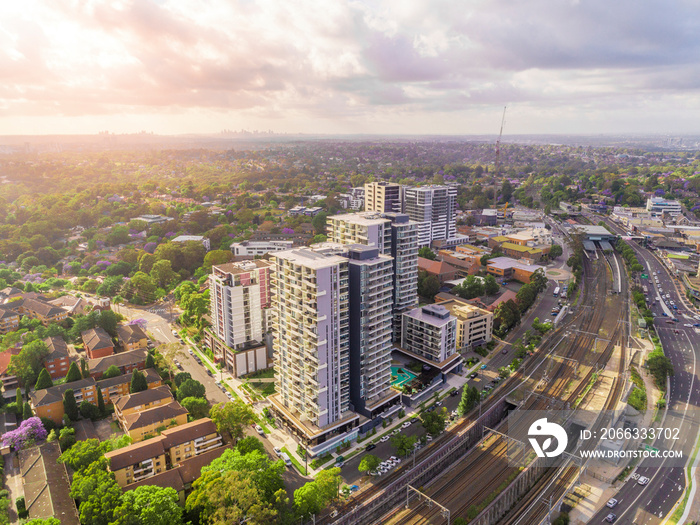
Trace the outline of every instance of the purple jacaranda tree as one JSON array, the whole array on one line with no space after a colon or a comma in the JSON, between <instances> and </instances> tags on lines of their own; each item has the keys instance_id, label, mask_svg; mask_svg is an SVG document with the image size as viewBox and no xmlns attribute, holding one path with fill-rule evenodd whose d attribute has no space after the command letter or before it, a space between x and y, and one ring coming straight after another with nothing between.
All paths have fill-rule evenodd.
<instances>
[{"instance_id":1,"label":"purple jacaranda tree","mask_svg":"<svg viewBox=\"0 0 700 525\"><path fill-rule=\"evenodd\" d=\"M2 442L3 446L9 446L16 450L20 450L32 445L39 441L46 439L48 434L39 417L30 417L22 422L16 430L5 432L2 436Z\"/></svg>"}]
</instances>

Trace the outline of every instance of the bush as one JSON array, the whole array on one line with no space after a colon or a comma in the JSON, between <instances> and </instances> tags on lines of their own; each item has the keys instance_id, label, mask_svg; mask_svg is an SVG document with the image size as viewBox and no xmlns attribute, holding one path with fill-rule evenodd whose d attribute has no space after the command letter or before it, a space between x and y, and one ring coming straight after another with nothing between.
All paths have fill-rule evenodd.
<instances>
[{"instance_id":1,"label":"bush","mask_svg":"<svg viewBox=\"0 0 700 525\"><path fill-rule=\"evenodd\" d=\"M16 500L16 507L18 516L20 519L24 519L28 517L28 512L25 505L25 498L23 497L18 497Z\"/></svg>"}]
</instances>

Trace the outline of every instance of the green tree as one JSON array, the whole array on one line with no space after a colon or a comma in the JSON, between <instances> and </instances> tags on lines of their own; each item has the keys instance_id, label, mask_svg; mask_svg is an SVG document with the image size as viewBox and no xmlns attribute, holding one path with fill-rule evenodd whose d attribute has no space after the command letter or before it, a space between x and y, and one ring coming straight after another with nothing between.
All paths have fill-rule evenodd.
<instances>
[{"instance_id":1,"label":"green tree","mask_svg":"<svg viewBox=\"0 0 700 525\"><path fill-rule=\"evenodd\" d=\"M98 387L97 390L97 407L101 415L104 415L106 411L105 403L103 398L102 389Z\"/></svg>"},{"instance_id":2,"label":"green tree","mask_svg":"<svg viewBox=\"0 0 700 525\"><path fill-rule=\"evenodd\" d=\"M145 376L142 372L138 370L134 370L132 373L132 377L130 387L130 393L133 394L139 392L144 391L148 389L148 384Z\"/></svg>"},{"instance_id":3,"label":"green tree","mask_svg":"<svg viewBox=\"0 0 700 525\"><path fill-rule=\"evenodd\" d=\"M404 434L400 433L395 435L391 436L390 441L395 448L397 452L400 456L405 456L412 452L416 441L416 436L408 436Z\"/></svg>"},{"instance_id":4,"label":"green tree","mask_svg":"<svg viewBox=\"0 0 700 525\"><path fill-rule=\"evenodd\" d=\"M371 454L365 454L359 464L357 469L361 472L365 472L368 474L373 471L378 467L381 462L380 458Z\"/></svg>"},{"instance_id":5,"label":"green tree","mask_svg":"<svg viewBox=\"0 0 700 525\"><path fill-rule=\"evenodd\" d=\"M51 517L51 518L42 519L38 518L33 519L25 522L24 521L25 525L61 525L61 521L56 518Z\"/></svg>"},{"instance_id":6,"label":"green tree","mask_svg":"<svg viewBox=\"0 0 700 525\"><path fill-rule=\"evenodd\" d=\"M29 402L25 402L23 407L23 411L22 418L26 420L30 418L34 415Z\"/></svg>"},{"instance_id":7,"label":"green tree","mask_svg":"<svg viewBox=\"0 0 700 525\"><path fill-rule=\"evenodd\" d=\"M457 409L459 415L463 416L469 412L475 407L479 400L479 393L476 387L465 385L462 393L462 397Z\"/></svg>"},{"instance_id":8,"label":"green tree","mask_svg":"<svg viewBox=\"0 0 700 525\"><path fill-rule=\"evenodd\" d=\"M53 382L47 370L44 367L39 374L37 381L35 385L35 390L39 390L49 388L53 386Z\"/></svg>"},{"instance_id":9,"label":"green tree","mask_svg":"<svg viewBox=\"0 0 700 525\"><path fill-rule=\"evenodd\" d=\"M236 448L241 455L245 455L254 451L258 451L262 454L266 454L265 448L263 444L259 439L254 436L248 436L238 441Z\"/></svg>"},{"instance_id":10,"label":"green tree","mask_svg":"<svg viewBox=\"0 0 700 525\"><path fill-rule=\"evenodd\" d=\"M494 295L499 292L500 288L494 276L492 275L487 275L484 280L484 291L486 295Z\"/></svg>"},{"instance_id":11,"label":"green tree","mask_svg":"<svg viewBox=\"0 0 700 525\"><path fill-rule=\"evenodd\" d=\"M674 376L674 368L670 359L661 353L653 352L647 360L647 365L656 382L657 386L664 389L666 385L666 380L668 376Z\"/></svg>"},{"instance_id":12,"label":"green tree","mask_svg":"<svg viewBox=\"0 0 700 525\"><path fill-rule=\"evenodd\" d=\"M105 379L116 377L122 374L121 370L115 365L110 365L105 371L103 374L102 378Z\"/></svg>"},{"instance_id":13,"label":"green tree","mask_svg":"<svg viewBox=\"0 0 700 525\"><path fill-rule=\"evenodd\" d=\"M440 288L440 282L436 276L427 274L427 272L420 270L418 278L418 294L422 297L432 300L433 298L438 292Z\"/></svg>"},{"instance_id":14,"label":"green tree","mask_svg":"<svg viewBox=\"0 0 700 525\"><path fill-rule=\"evenodd\" d=\"M433 261L437 259L437 255L428 247L424 246L419 249L418 256L426 259L433 260Z\"/></svg>"},{"instance_id":15,"label":"green tree","mask_svg":"<svg viewBox=\"0 0 700 525\"><path fill-rule=\"evenodd\" d=\"M97 406L94 405L87 400L83 400L81 403L79 408L81 416L86 419L97 420L100 416L100 412Z\"/></svg>"},{"instance_id":16,"label":"green tree","mask_svg":"<svg viewBox=\"0 0 700 525\"><path fill-rule=\"evenodd\" d=\"M65 451L71 448L76 442L75 433L75 429L68 426L64 426L59 433L59 444L62 451ZM66 422L70 423L70 418L66 415L64 415L64 425Z\"/></svg>"},{"instance_id":17,"label":"green tree","mask_svg":"<svg viewBox=\"0 0 700 525\"><path fill-rule=\"evenodd\" d=\"M156 298L156 282L148 275L140 271L135 273L133 277L123 285L121 293L126 299L134 302L138 302L146 304L154 302Z\"/></svg>"},{"instance_id":18,"label":"green tree","mask_svg":"<svg viewBox=\"0 0 700 525\"><path fill-rule=\"evenodd\" d=\"M206 391L204 385L198 381L192 379L188 379L180 385L180 386L177 390L177 397L178 401L182 400L189 397L201 398L205 398Z\"/></svg>"},{"instance_id":19,"label":"green tree","mask_svg":"<svg viewBox=\"0 0 700 525\"><path fill-rule=\"evenodd\" d=\"M75 474L71 487L70 496L79 501L80 521L82 525L108 525L114 521L114 511L118 506L121 500L122 491L116 481L113 473L108 470L106 459L102 458Z\"/></svg>"},{"instance_id":20,"label":"green tree","mask_svg":"<svg viewBox=\"0 0 700 525\"><path fill-rule=\"evenodd\" d=\"M105 278L102 284L97 287L96 292L99 295L105 297L114 297L119 294L124 282L123 276L119 275L113 275Z\"/></svg>"},{"instance_id":21,"label":"green tree","mask_svg":"<svg viewBox=\"0 0 700 525\"><path fill-rule=\"evenodd\" d=\"M174 380L175 386L179 388L181 384L190 379L192 379L191 374L188 372L179 372L174 376Z\"/></svg>"},{"instance_id":22,"label":"green tree","mask_svg":"<svg viewBox=\"0 0 700 525\"><path fill-rule=\"evenodd\" d=\"M446 408L443 407L441 410L435 410L428 412L423 412L421 415L421 420L426 432L434 436L438 435L445 429L446 423Z\"/></svg>"},{"instance_id":23,"label":"green tree","mask_svg":"<svg viewBox=\"0 0 700 525\"><path fill-rule=\"evenodd\" d=\"M551 259L555 259L559 257L563 254L563 249L560 245L554 244L552 245L551 246L549 256Z\"/></svg>"},{"instance_id":24,"label":"green tree","mask_svg":"<svg viewBox=\"0 0 700 525\"><path fill-rule=\"evenodd\" d=\"M86 360L83 358L80 359L80 364L81 374L83 378L85 378L89 377L89 372Z\"/></svg>"},{"instance_id":25,"label":"green tree","mask_svg":"<svg viewBox=\"0 0 700 525\"><path fill-rule=\"evenodd\" d=\"M254 415L251 408L247 404L239 399L225 403L220 403L211 408L210 417L216 425L219 432L228 432L236 442L244 436L244 428L254 422Z\"/></svg>"},{"instance_id":26,"label":"green tree","mask_svg":"<svg viewBox=\"0 0 700 525\"><path fill-rule=\"evenodd\" d=\"M69 449L62 453L58 460L61 463L65 463L75 472L81 471L96 461L100 460L105 453L111 451L112 449L109 441L102 442L98 439L86 439L78 442Z\"/></svg>"},{"instance_id":27,"label":"green tree","mask_svg":"<svg viewBox=\"0 0 700 525\"><path fill-rule=\"evenodd\" d=\"M103 310L97 318L97 325L105 330L110 336L115 337L117 334L117 328L119 321L119 315L111 310Z\"/></svg>"},{"instance_id":28,"label":"green tree","mask_svg":"<svg viewBox=\"0 0 700 525\"><path fill-rule=\"evenodd\" d=\"M168 260L158 260L153 266L150 273L150 276L159 287L166 288L178 279L178 275L172 268L171 262Z\"/></svg>"},{"instance_id":29,"label":"green tree","mask_svg":"<svg viewBox=\"0 0 700 525\"><path fill-rule=\"evenodd\" d=\"M11 357L11 361L9 367L10 373L17 376L23 384L35 384L40 373L43 368L43 359L48 355L49 351L45 343L38 339L25 344L22 348L19 354Z\"/></svg>"},{"instance_id":30,"label":"green tree","mask_svg":"<svg viewBox=\"0 0 700 525\"><path fill-rule=\"evenodd\" d=\"M114 513L116 519L112 525L183 525L182 509L179 505L179 497L175 489L170 487L160 487L152 485L145 485L127 491L122 495L120 503Z\"/></svg>"},{"instance_id":31,"label":"green tree","mask_svg":"<svg viewBox=\"0 0 700 525\"><path fill-rule=\"evenodd\" d=\"M65 383L69 383L81 380L82 379L82 375L80 370L75 362L71 362L69 369L66 376Z\"/></svg>"},{"instance_id":32,"label":"green tree","mask_svg":"<svg viewBox=\"0 0 700 525\"><path fill-rule=\"evenodd\" d=\"M16 390L15 403L19 406L21 407L23 403L23 398L21 388L18 387Z\"/></svg>"},{"instance_id":33,"label":"green tree","mask_svg":"<svg viewBox=\"0 0 700 525\"><path fill-rule=\"evenodd\" d=\"M145 368L147 369L156 367L155 366L155 364L154 360L153 355L149 352L146 358L145 363Z\"/></svg>"},{"instance_id":34,"label":"green tree","mask_svg":"<svg viewBox=\"0 0 700 525\"><path fill-rule=\"evenodd\" d=\"M208 402L205 398L195 397L186 397L180 400L180 404L187 410L192 417L192 419L198 419L203 418L208 416L209 411L209 407Z\"/></svg>"},{"instance_id":35,"label":"green tree","mask_svg":"<svg viewBox=\"0 0 700 525\"><path fill-rule=\"evenodd\" d=\"M72 389L69 389L64 392L63 400L64 410L65 414L69 417L71 421L76 421L79 419L80 415L79 409Z\"/></svg>"},{"instance_id":36,"label":"green tree","mask_svg":"<svg viewBox=\"0 0 700 525\"><path fill-rule=\"evenodd\" d=\"M211 272L212 266L224 264L233 261L233 253L229 250L210 250L204 257L202 266L207 272L207 273Z\"/></svg>"}]
</instances>

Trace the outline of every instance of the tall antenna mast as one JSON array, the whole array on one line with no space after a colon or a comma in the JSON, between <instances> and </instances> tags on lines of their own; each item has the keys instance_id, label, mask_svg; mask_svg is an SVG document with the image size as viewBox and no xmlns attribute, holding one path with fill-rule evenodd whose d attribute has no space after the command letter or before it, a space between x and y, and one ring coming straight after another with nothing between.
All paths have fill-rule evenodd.
<instances>
[{"instance_id":1,"label":"tall antenna mast","mask_svg":"<svg viewBox=\"0 0 700 525\"><path fill-rule=\"evenodd\" d=\"M500 145L503 131L505 123L505 118L507 106L504 106L503 114L502 119L499 136L496 143L496 152L495 167L494 184L496 184L499 179L500 173ZM497 207L497 187L494 190L494 206Z\"/></svg>"}]
</instances>

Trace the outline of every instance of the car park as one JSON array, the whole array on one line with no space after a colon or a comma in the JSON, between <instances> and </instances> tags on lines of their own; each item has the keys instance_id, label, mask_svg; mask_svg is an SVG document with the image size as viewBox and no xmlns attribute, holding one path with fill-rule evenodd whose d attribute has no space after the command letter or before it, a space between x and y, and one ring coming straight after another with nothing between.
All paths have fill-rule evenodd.
<instances>
[{"instance_id":1,"label":"car park","mask_svg":"<svg viewBox=\"0 0 700 525\"><path fill-rule=\"evenodd\" d=\"M610 508L614 508L617 505L618 501L618 500L614 498L610 498L606 504L606 506Z\"/></svg>"}]
</instances>

